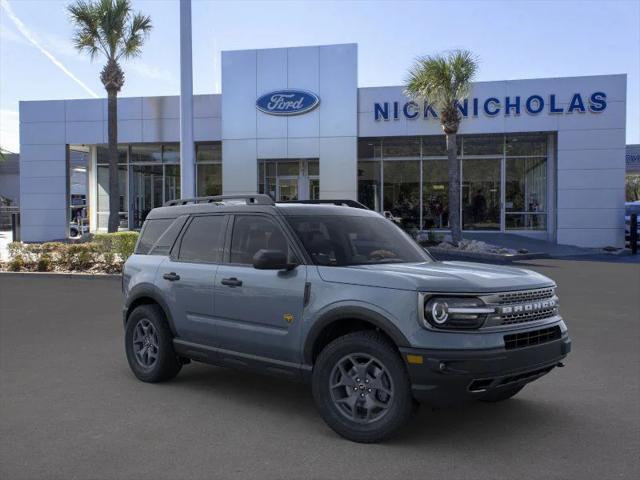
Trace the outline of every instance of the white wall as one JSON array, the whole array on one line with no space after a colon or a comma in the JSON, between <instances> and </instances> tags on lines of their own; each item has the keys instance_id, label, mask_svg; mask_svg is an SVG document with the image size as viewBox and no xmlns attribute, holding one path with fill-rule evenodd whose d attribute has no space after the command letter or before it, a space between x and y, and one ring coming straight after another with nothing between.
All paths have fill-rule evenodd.
<instances>
[{"instance_id":1,"label":"white wall","mask_svg":"<svg viewBox=\"0 0 640 480\"><path fill-rule=\"evenodd\" d=\"M255 193L257 188L257 159L320 158L320 198L357 198L356 170L357 166L357 46L353 44L342 45L320 46L222 52L222 87L224 94L222 108L223 189L225 194ZM291 116L272 116L257 110L255 102L258 97L270 91L287 88L307 90L320 96L320 106L307 114Z\"/></svg>"}]
</instances>

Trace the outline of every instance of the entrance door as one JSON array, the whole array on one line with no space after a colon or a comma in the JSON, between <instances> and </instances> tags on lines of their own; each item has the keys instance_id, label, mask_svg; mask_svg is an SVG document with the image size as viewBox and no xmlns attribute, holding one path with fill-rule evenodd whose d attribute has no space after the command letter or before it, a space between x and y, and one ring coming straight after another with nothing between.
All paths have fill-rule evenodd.
<instances>
[{"instance_id":1,"label":"entrance door","mask_svg":"<svg viewBox=\"0 0 640 480\"><path fill-rule=\"evenodd\" d=\"M270 195L276 201L314 200L319 198L320 187L319 174L319 163L317 159L294 159L261 161L259 165L258 192Z\"/></svg>"},{"instance_id":2,"label":"entrance door","mask_svg":"<svg viewBox=\"0 0 640 480\"><path fill-rule=\"evenodd\" d=\"M463 159L462 164L462 218L463 230L486 230L501 231L502 205L502 159Z\"/></svg>"},{"instance_id":3,"label":"entrance door","mask_svg":"<svg viewBox=\"0 0 640 480\"><path fill-rule=\"evenodd\" d=\"M299 200L298 185L298 177L277 177L277 201L286 201Z\"/></svg>"}]
</instances>

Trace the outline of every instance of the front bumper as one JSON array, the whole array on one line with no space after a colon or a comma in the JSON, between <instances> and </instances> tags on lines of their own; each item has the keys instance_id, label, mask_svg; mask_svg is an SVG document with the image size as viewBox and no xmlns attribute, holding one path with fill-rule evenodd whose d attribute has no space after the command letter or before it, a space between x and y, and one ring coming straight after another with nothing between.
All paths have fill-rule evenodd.
<instances>
[{"instance_id":1,"label":"front bumper","mask_svg":"<svg viewBox=\"0 0 640 480\"><path fill-rule=\"evenodd\" d=\"M571 341L565 331L559 339L537 345L507 350L503 347L499 348L475 350L446 350L407 348L400 349L406 364L412 385L413 396L416 400L438 406L459 403L480 398L490 390L521 385L536 380L558 366L571 350Z\"/></svg>"}]
</instances>

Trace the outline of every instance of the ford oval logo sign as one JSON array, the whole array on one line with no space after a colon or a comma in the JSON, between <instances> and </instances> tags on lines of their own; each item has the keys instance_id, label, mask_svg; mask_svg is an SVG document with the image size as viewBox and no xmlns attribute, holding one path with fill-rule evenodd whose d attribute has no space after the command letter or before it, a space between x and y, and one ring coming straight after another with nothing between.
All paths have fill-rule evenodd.
<instances>
[{"instance_id":1,"label":"ford oval logo sign","mask_svg":"<svg viewBox=\"0 0 640 480\"><path fill-rule=\"evenodd\" d=\"M256 102L257 109L267 114L274 115L296 115L305 113L311 111L319 105L320 101L319 97L313 93L307 91L288 89L270 92L259 97Z\"/></svg>"}]
</instances>

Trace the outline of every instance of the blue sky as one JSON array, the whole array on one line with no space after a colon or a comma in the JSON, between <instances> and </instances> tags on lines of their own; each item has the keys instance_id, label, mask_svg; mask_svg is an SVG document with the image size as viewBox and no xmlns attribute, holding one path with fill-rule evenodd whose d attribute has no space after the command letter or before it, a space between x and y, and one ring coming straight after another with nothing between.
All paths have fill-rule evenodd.
<instances>
[{"instance_id":1,"label":"blue sky","mask_svg":"<svg viewBox=\"0 0 640 480\"><path fill-rule=\"evenodd\" d=\"M471 49L481 60L478 80L490 80L623 73L628 74L627 143L640 143L640 1L542 1L520 2L510 1L416 2L355 1L327 2L217 1L193 0L194 93L220 92L220 51L225 50L357 42L359 46L359 86L397 85L402 83L406 70L416 56L462 47ZM102 61L93 62L74 51L69 40L72 32L65 8L69 1L47 0L0 0L5 8L0 8L0 145L16 152L18 141L18 100L81 98L105 94L98 77ZM141 57L125 64L126 80L122 96L170 95L179 93L178 0L133 0L134 8L152 16L154 28ZM33 45L36 41L49 55Z\"/></svg>"}]
</instances>

